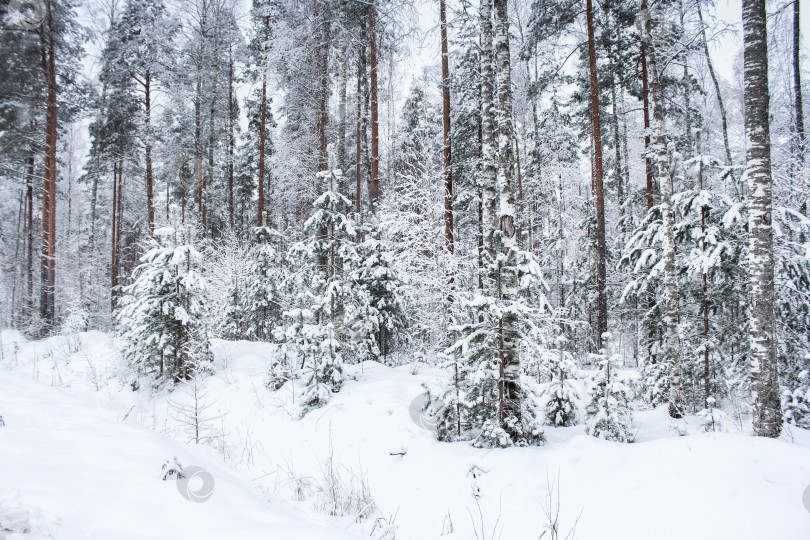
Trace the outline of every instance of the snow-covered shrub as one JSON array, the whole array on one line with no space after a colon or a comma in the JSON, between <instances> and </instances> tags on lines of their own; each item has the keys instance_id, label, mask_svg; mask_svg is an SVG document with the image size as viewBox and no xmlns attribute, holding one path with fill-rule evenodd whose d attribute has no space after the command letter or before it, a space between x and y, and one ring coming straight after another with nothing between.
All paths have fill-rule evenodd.
<instances>
[{"instance_id":1,"label":"snow-covered shrub","mask_svg":"<svg viewBox=\"0 0 810 540\"><path fill-rule=\"evenodd\" d=\"M706 401L706 408L698 412L697 415L701 420L701 426L702 430L708 432L723 431L726 415L722 410L716 407L716 398L709 396Z\"/></svg>"},{"instance_id":2,"label":"snow-covered shrub","mask_svg":"<svg viewBox=\"0 0 810 540\"><path fill-rule=\"evenodd\" d=\"M789 423L806 429L810 429L810 371L804 370L796 377L797 381L795 388L785 388L783 391L783 413L785 421Z\"/></svg>"},{"instance_id":3,"label":"snow-covered shrub","mask_svg":"<svg viewBox=\"0 0 810 540\"><path fill-rule=\"evenodd\" d=\"M89 311L77 303L72 303L69 308L68 313L62 320L60 332L68 338L69 353L77 353L81 345L78 333L86 331L90 315Z\"/></svg>"}]
</instances>

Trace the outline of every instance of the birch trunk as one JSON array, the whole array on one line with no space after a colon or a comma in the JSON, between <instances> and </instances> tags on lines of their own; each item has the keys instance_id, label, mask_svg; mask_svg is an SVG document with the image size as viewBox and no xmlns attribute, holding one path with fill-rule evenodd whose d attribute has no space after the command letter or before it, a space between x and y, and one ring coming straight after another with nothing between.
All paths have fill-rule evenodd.
<instances>
[{"instance_id":1,"label":"birch trunk","mask_svg":"<svg viewBox=\"0 0 810 540\"><path fill-rule=\"evenodd\" d=\"M499 201L499 238L501 251L505 259L500 267L499 284L499 297L507 303L512 302L518 297L516 259L518 248L516 240L516 212L513 182L515 162L514 157L514 138L512 114L509 31L507 0L494 0L495 16L495 52L497 68L497 91L498 95L499 155L497 178ZM520 418L519 358L517 351L516 315L510 312L502 316L499 324L500 338L500 374L498 419L502 429L507 429L510 418Z\"/></svg>"},{"instance_id":2,"label":"birch trunk","mask_svg":"<svg viewBox=\"0 0 810 540\"><path fill-rule=\"evenodd\" d=\"M683 415L682 394L682 380L679 336L678 331L678 310L679 294L675 270L674 218L672 205L673 189L673 181L670 171L669 155L667 150L666 131L663 110L663 97L661 85L658 76L654 43L650 29L650 15L645 3L638 18L640 36L645 45L646 63L648 72L655 138L654 147L656 161L655 166L661 193L661 200L664 273L664 308L666 329L664 359L669 364L669 414L674 418L679 418Z\"/></svg>"},{"instance_id":3,"label":"birch trunk","mask_svg":"<svg viewBox=\"0 0 810 540\"><path fill-rule=\"evenodd\" d=\"M743 0L744 83L745 131L748 144L747 163L749 222L750 322L750 363L753 397L753 426L755 435L776 437L780 434L782 422L774 329L774 270L772 216L772 189L769 120L769 105L766 9L765 0Z\"/></svg>"},{"instance_id":4,"label":"birch trunk","mask_svg":"<svg viewBox=\"0 0 810 540\"><path fill-rule=\"evenodd\" d=\"M800 0L794 0L793 39L793 64L794 86L795 114L796 133L798 138L798 156L801 163L804 163L805 136L803 112L803 104L801 74L800 47Z\"/></svg>"},{"instance_id":5,"label":"birch trunk","mask_svg":"<svg viewBox=\"0 0 810 540\"><path fill-rule=\"evenodd\" d=\"M482 140L481 149L482 220L484 255L484 265L491 266L495 259L495 242L493 236L497 227L496 200L496 189L498 169L496 162L497 158L495 142L495 128L494 83L495 79L493 54L492 0L481 0L480 9L480 32L481 92ZM488 271L488 277L490 282L487 287L494 283L494 276Z\"/></svg>"}]
</instances>

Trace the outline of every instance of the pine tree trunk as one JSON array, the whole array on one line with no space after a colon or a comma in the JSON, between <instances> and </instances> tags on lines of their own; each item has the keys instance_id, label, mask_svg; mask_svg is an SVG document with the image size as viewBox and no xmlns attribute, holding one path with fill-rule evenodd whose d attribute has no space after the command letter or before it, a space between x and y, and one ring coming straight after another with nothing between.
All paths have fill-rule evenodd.
<instances>
[{"instance_id":1,"label":"pine tree trunk","mask_svg":"<svg viewBox=\"0 0 810 540\"><path fill-rule=\"evenodd\" d=\"M451 130L450 115L450 86L446 12L445 0L439 0L440 17L442 87L443 121L443 157L444 199L445 245L448 254L452 255L454 251L453 206L453 185L451 165L451 143L450 134ZM454 278L451 272L448 276L448 286L452 291Z\"/></svg>"},{"instance_id":2,"label":"pine tree trunk","mask_svg":"<svg viewBox=\"0 0 810 540\"><path fill-rule=\"evenodd\" d=\"M202 87L201 74L198 74L196 85L195 106L195 174L196 178L198 213L202 216L203 194L203 160L202 137L202 120L201 113Z\"/></svg>"},{"instance_id":3,"label":"pine tree trunk","mask_svg":"<svg viewBox=\"0 0 810 540\"><path fill-rule=\"evenodd\" d=\"M499 196L499 236L501 251L507 258L500 270L500 298L508 303L516 300L518 295L516 261L518 248L516 240L516 213L513 183L514 171L514 133L512 119L512 107L508 13L507 0L494 0L495 18L495 50L497 70L499 145L499 163L497 177ZM516 315L511 312L502 316L499 324L500 348L499 423L503 429L507 429L510 418L520 418L521 398L519 383L520 368L517 347Z\"/></svg>"},{"instance_id":4,"label":"pine tree trunk","mask_svg":"<svg viewBox=\"0 0 810 540\"><path fill-rule=\"evenodd\" d=\"M340 194L347 195L348 189L347 181L348 175L346 159L346 137L347 115L346 111L347 91L348 66L347 57L347 26L346 0L340 0L339 13L340 37L339 35L338 54L339 73L338 80L338 102L337 167L344 173L339 188Z\"/></svg>"},{"instance_id":5,"label":"pine tree trunk","mask_svg":"<svg viewBox=\"0 0 810 540\"><path fill-rule=\"evenodd\" d=\"M782 420L776 354L774 300L774 265L772 219L772 189L769 120L769 103L766 10L765 0L743 0L744 85L745 127L748 142L747 163L749 221L750 363L753 397L753 426L755 435L776 437L780 434Z\"/></svg>"},{"instance_id":6,"label":"pine tree trunk","mask_svg":"<svg viewBox=\"0 0 810 540\"><path fill-rule=\"evenodd\" d=\"M489 267L494 262L496 250L494 235L497 225L497 158L495 142L495 115L494 92L495 77L493 55L492 0L481 0L480 13L481 110L482 123L481 166L483 240L484 248L484 264ZM495 282L495 275L489 272L487 288Z\"/></svg>"},{"instance_id":7,"label":"pine tree trunk","mask_svg":"<svg viewBox=\"0 0 810 540\"><path fill-rule=\"evenodd\" d=\"M710 355L708 343L709 339L709 307L708 276L706 270L702 274L702 305L704 350L703 351L704 402L704 407L708 408L711 395L711 376ZM707 210L705 206L701 206L701 252L705 255L707 245L706 240L706 224ZM704 190L704 178L703 161L701 160L698 166L698 181L700 190ZM699 133L697 140L697 154L702 156L702 133Z\"/></svg>"},{"instance_id":8,"label":"pine tree trunk","mask_svg":"<svg viewBox=\"0 0 810 540\"><path fill-rule=\"evenodd\" d=\"M55 283L56 261L55 257L56 241L56 206L57 146L58 123L57 114L57 92L54 27L51 1L47 3L47 32L41 31L41 56L43 72L47 87L45 155L44 164L44 178L42 198L42 230L41 293L40 313L47 330L52 330L55 325Z\"/></svg>"},{"instance_id":9,"label":"pine tree trunk","mask_svg":"<svg viewBox=\"0 0 810 540\"><path fill-rule=\"evenodd\" d=\"M26 180L26 230L27 234L26 249L26 256L27 260L26 269L27 284L26 307L26 317L30 318L34 313L34 238L33 215L33 178L35 162L35 150L32 144L28 162L28 172Z\"/></svg>"},{"instance_id":10,"label":"pine tree trunk","mask_svg":"<svg viewBox=\"0 0 810 540\"><path fill-rule=\"evenodd\" d=\"M793 37L793 65L794 87L795 113L796 132L798 139L798 154L800 162L804 163L805 138L801 74L800 47L800 0L794 0Z\"/></svg>"},{"instance_id":11,"label":"pine tree trunk","mask_svg":"<svg viewBox=\"0 0 810 540\"><path fill-rule=\"evenodd\" d=\"M228 146L227 180L228 184L228 204L229 224L232 231L234 228L234 161L235 139L235 118L233 88L234 78L234 62L232 53L232 49L229 49L229 92L228 96L229 104L228 131L228 138L227 142Z\"/></svg>"},{"instance_id":12,"label":"pine tree trunk","mask_svg":"<svg viewBox=\"0 0 810 540\"><path fill-rule=\"evenodd\" d=\"M363 136L364 132L363 119L363 90L364 86L363 82L365 75L365 59L364 32L362 22L361 23L361 44L358 56L357 91L356 138L356 175L355 198L355 211L359 219L362 213L362 176Z\"/></svg>"},{"instance_id":13,"label":"pine tree trunk","mask_svg":"<svg viewBox=\"0 0 810 540\"><path fill-rule=\"evenodd\" d=\"M262 57L262 87L260 109L259 159L258 170L258 191L257 214L257 226L262 227L264 223L265 214L264 203L265 163L266 127L267 91L267 79L266 68L269 32L269 20L265 16L264 27L264 34L265 40L263 46L264 55Z\"/></svg>"},{"instance_id":14,"label":"pine tree trunk","mask_svg":"<svg viewBox=\"0 0 810 540\"><path fill-rule=\"evenodd\" d=\"M115 308L115 291L118 279L117 273L118 269L118 242L117 233L119 229L118 224L118 160L113 162L113 184L112 207L111 248L111 263L110 267L111 273L111 308Z\"/></svg>"},{"instance_id":15,"label":"pine tree trunk","mask_svg":"<svg viewBox=\"0 0 810 540\"><path fill-rule=\"evenodd\" d=\"M601 349L603 345L602 336L607 330L606 262L605 220L603 176L603 161L600 108L594 32L594 18L592 0L586 0L587 17L589 62L592 112L594 158L593 163L593 182L596 202L597 240L597 330L596 340L597 347Z\"/></svg>"},{"instance_id":16,"label":"pine tree trunk","mask_svg":"<svg viewBox=\"0 0 810 540\"><path fill-rule=\"evenodd\" d=\"M614 139L615 161L614 174L617 192L617 200L619 215L619 222L622 232L626 232L626 226L624 216L624 190L622 174L621 145L621 141L616 86L615 79L611 85L611 94L613 113L611 116Z\"/></svg>"},{"instance_id":17,"label":"pine tree trunk","mask_svg":"<svg viewBox=\"0 0 810 540\"><path fill-rule=\"evenodd\" d=\"M147 206L148 222L148 227L151 234L154 230L154 220L153 187L152 152L150 127L151 111L151 72L147 69L144 80L145 100L145 110L146 142L145 146Z\"/></svg>"},{"instance_id":18,"label":"pine tree trunk","mask_svg":"<svg viewBox=\"0 0 810 540\"><path fill-rule=\"evenodd\" d=\"M376 206L379 195L379 144L378 97L377 56L376 32L375 27L376 7L375 0L370 0L369 7L369 34L370 56L371 100L371 171L370 202L372 214L376 212Z\"/></svg>"},{"instance_id":19,"label":"pine tree trunk","mask_svg":"<svg viewBox=\"0 0 810 540\"><path fill-rule=\"evenodd\" d=\"M209 192L208 188L209 182L213 187L213 180L215 168L215 137L216 105L218 98L219 69L218 62L219 56L218 43L215 39L214 50L214 63L212 67L214 74L210 93L209 112L208 153L208 169L205 175L204 186L202 216L201 230L203 239L205 238L210 224L207 210L209 205Z\"/></svg>"},{"instance_id":20,"label":"pine tree trunk","mask_svg":"<svg viewBox=\"0 0 810 540\"><path fill-rule=\"evenodd\" d=\"M678 326L678 312L679 294L677 280L675 273L675 259L673 193L673 180L671 176L663 109L663 95L657 69L654 43L650 30L650 16L649 11L644 4L639 17L640 36L645 45L646 61L649 77L650 93L653 115L655 139L656 168L661 194L661 200L664 273L664 305L666 329L664 358L669 367L669 414L674 418L680 418L684 413L682 401L682 372Z\"/></svg>"},{"instance_id":21,"label":"pine tree trunk","mask_svg":"<svg viewBox=\"0 0 810 540\"><path fill-rule=\"evenodd\" d=\"M329 170L328 142L327 137L329 80L328 67L329 43L329 25L324 7L319 8L316 4L316 13L317 29L315 34L318 38L315 53L315 61L319 87L316 93L318 154L319 155L318 170L324 172ZM324 251L319 251L317 257L318 270L325 280L332 266L329 262L329 254ZM321 245L326 244L330 231L325 227L319 227L316 232L316 237ZM318 196L331 188L324 183L316 187ZM334 317L334 304L330 312L330 317ZM323 182L323 178L319 180Z\"/></svg>"}]
</instances>

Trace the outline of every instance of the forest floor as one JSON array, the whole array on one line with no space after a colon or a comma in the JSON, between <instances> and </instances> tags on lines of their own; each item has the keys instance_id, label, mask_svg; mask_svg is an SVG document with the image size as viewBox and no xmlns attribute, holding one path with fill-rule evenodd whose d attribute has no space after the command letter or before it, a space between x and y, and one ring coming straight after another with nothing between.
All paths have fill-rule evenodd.
<instances>
[{"instance_id":1,"label":"forest floor","mask_svg":"<svg viewBox=\"0 0 810 540\"><path fill-rule=\"evenodd\" d=\"M755 539L807 540L810 536L810 512L801 501L810 483L810 432L790 427L777 441L750 436L750 420L729 410L724 432L702 433L700 419L692 415L675 425L663 408L636 411L637 443L609 443L585 435L583 426L546 429L544 447L479 450L466 443L440 443L419 410L426 386L437 390L445 378L441 370L417 362L390 368L374 361L346 368L350 379L326 406L302 416L296 400L300 389L290 382L276 391L266 388L268 360L279 351L272 344L215 341L215 374L197 379L201 427L197 432L187 421L195 384L154 390L145 380L133 391L133 378L110 336L97 331L30 342L13 330L0 332L0 461L0 539L62 539L331 539L368 537L405 540L451 539L553 539L548 529L556 524L559 536L584 540ZM202 473L181 481L166 475L165 463ZM208 500L193 503L184 487ZM578 382L584 408L586 379Z\"/></svg>"}]
</instances>

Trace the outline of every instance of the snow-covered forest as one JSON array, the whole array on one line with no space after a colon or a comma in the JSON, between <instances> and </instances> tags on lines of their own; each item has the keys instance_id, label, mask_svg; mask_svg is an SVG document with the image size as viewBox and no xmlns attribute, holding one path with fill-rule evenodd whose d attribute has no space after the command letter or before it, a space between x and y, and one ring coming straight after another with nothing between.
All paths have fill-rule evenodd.
<instances>
[{"instance_id":1,"label":"snow-covered forest","mask_svg":"<svg viewBox=\"0 0 810 540\"><path fill-rule=\"evenodd\" d=\"M34 0L0 1L0 463L0 538L299 538L464 539L807 538L810 534L810 170L803 98L809 91L801 0ZM200 469L217 484L200 500L189 485Z\"/></svg>"}]
</instances>

